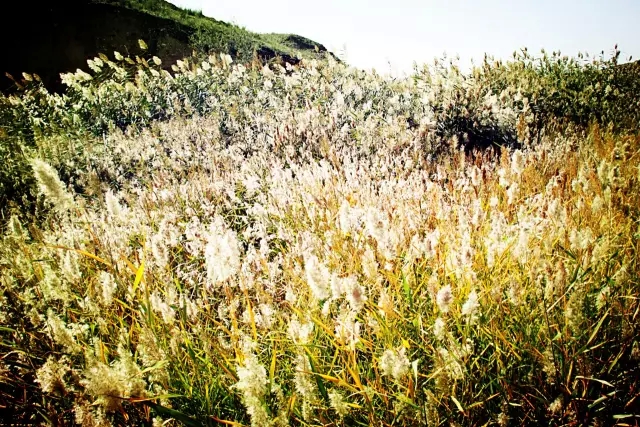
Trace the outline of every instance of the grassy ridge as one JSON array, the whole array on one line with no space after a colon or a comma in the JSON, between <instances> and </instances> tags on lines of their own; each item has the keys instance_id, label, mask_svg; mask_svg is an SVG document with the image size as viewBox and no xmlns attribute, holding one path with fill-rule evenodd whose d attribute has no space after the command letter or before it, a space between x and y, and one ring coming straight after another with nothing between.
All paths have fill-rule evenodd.
<instances>
[{"instance_id":1,"label":"grassy ridge","mask_svg":"<svg viewBox=\"0 0 640 427\"><path fill-rule=\"evenodd\" d=\"M296 64L301 58L323 58L327 50L319 43L308 41L304 44L287 42L287 40L302 40L301 36L285 35L278 37L258 34L228 23L204 16L200 13L178 8L163 0L144 1L132 0L125 1L73 0L62 3L54 2L47 6L25 13L21 4L14 2L2 5L2 13L14 20L15 25L0 27L0 37L8 41L0 61L0 91L11 92L23 83L22 72L39 75L49 90L63 91L64 87L60 81L59 74L86 67L86 59L96 56L100 53L112 55L115 50L131 57L144 53L137 46L137 39L145 40L149 48L147 53L162 57L168 65L193 53L204 55L214 52L228 53L238 61L251 62L254 58L263 62L279 60ZM5 71L11 75L12 79L5 77Z\"/></svg>"},{"instance_id":2,"label":"grassy ridge","mask_svg":"<svg viewBox=\"0 0 640 427\"><path fill-rule=\"evenodd\" d=\"M194 29L196 33L192 36L192 44L197 48L207 53L212 50L229 53L234 57L238 57L242 60L250 60L255 50L260 51L261 48L269 48L279 55L295 58L309 58L316 57L316 46L320 52L327 52L326 48L321 44L297 35L289 34L258 34L232 24L205 16L199 11L180 8L164 0L95 0L108 4L121 5L125 7L151 14L158 17L174 21ZM297 40L304 40L305 44L289 42L288 39Z\"/></svg>"},{"instance_id":3,"label":"grassy ridge","mask_svg":"<svg viewBox=\"0 0 640 427\"><path fill-rule=\"evenodd\" d=\"M15 190L0 248L2 313L0 411L15 420L48 419L55 425L309 425L571 425L635 423L637 419L640 291L638 248L640 139L636 126L639 108L627 90L637 82L617 70L617 58L587 62L554 54L538 59L525 53L508 63L490 61L466 75L447 63L425 66L406 79L392 79L350 68L332 60L303 62L297 66L244 66L226 55L176 62L171 73L162 70L160 58L93 58L89 71L65 75L66 94L49 94L33 77L22 94L2 98L2 142L17 163L2 182ZM32 186L20 193L19 178Z\"/></svg>"}]
</instances>

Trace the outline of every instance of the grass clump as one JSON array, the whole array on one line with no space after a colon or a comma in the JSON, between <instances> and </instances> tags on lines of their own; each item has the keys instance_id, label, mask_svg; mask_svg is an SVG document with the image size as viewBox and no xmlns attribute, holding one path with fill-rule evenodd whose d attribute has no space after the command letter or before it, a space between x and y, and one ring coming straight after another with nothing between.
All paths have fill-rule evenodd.
<instances>
[{"instance_id":1,"label":"grass clump","mask_svg":"<svg viewBox=\"0 0 640 427\"><path fill-rule=\"evenodd\" d=\"M469 75L438 63L402 80L350 68L331 60L284 67L239 65L225 55L200 62L180 61L171 74L157 69L159 59L92 59L92 72L64 76L69 88L65 95L50 95L34 84L22 95L3 99L16 122L3 121L7 134L29 148L22 157L34 172L31 193L40 195L37 219L13 209L0 243L2 399L14 419L39 419L58 425L182 424L187 425L364 425L609 424L636 420L638 376L638 230L640 136L607 114L549 112L548 126L541 126L536 115L548 106L531 94L550 83L546 77L532 84L534 72L522 77L519 61L507 66L489 61ZM582 78L601 71L594 64Z\"/></svg>"}]
</instances>

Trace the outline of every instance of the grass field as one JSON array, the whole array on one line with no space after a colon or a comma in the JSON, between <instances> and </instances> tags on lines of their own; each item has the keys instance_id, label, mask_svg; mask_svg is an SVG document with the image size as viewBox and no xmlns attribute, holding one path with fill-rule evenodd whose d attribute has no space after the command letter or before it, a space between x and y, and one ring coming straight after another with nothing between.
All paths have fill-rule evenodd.
<instances>
[{"instance_id":1,"label":"grass field","mask_svg":"<svg viewBox=\"0 0 640 427\"><path fill-rule=\"evenodd\" d=\"M535 57L522 51L506 64L490 60L466 75L453 64L438 62L418 69L408 78L386 77L332 61L304 61L297 67L242 65L223 54L202 62L179 61L171 73L160 70L161 59L104 55L89 62L89 70L63 76L68 89L63 96L46 92L34 76L26 75L22 93L0 98L0 154L7 161L0 175L3 229L0 251L0 418L64 426L153 425L352 426L479 425L639 425L639 321L640 153L638 81L633 69L618 67L616 57L594 61L552 54Z\"/></svg>"}]
</instances>

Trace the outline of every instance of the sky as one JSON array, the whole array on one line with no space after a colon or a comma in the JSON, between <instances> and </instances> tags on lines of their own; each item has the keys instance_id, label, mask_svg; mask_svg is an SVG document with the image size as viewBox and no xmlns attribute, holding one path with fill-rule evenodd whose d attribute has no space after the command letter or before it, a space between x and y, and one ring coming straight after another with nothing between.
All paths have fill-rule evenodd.
<instances>
[{"instance_id":1,"label":"sky","mask_svg":"<svg viewBox=\"0 0 640 427\"><path fill-rule=\"evenodd\" d=\"M400 74L411 71L414 61L420 64L429 63L446 53L448 57L460 56L460 65L466 69L472 61L481 62L485 52L499 59L508 59L514 51L526 47L532 53L539 53L541 48L551 51L557 50L574 57L579 51L597 55L603 50L608 58L617 42L625 60L631 55L640 60L640 0L510 0L329 0L313 2L286 0L169 0L172 4L202 11L204 15L232 23L257 33L296 33L320 43L353 66L366 69L375 68L382 73Z\"/></svg>"}]
</instances>

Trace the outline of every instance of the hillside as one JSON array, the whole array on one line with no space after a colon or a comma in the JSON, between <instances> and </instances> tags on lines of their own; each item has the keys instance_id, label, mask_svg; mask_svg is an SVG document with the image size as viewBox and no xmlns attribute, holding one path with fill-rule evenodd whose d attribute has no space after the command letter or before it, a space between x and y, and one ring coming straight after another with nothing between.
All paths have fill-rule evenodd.
<instances>
[{"instance_id":1,"label":"hillside","mask_svg":"<svg viewBox=\"0 0 640 427\"><path fill-rule=\"evenodd\" d=\"M2 5L3 14L14 19L15 25L0 27L0 35L5 42L0 61L0 91L6 92L16 85L5 73L18 78L24 72L38 74L49 89L56 91L62 89L59 73L73 71L79 68L86 69L86 59L101 53L112 55L114 51L135 56L142 53L138 45L138 39L144 40L150 46L147 55L161 56L167 68L177 60L196 52L225 52L244 61L250 61L255 53L260 60L267 61L279 57L286 62L297 63L302 57L323 57L327 51L324 46L300 36L288 34L260 35L230 24L207 17L198 12L181 9L163 0L72 0L64 2L52 2L44 7L37 7L25 14L22 6L16 2Z\"/></svg>"}]
</instances>

